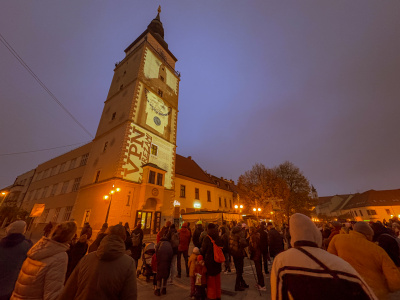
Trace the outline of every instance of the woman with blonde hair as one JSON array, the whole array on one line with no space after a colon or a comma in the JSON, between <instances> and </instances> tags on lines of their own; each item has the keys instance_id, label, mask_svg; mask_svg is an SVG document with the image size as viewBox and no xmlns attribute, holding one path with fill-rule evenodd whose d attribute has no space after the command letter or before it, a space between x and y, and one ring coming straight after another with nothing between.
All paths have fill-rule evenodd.
<instances>
[{"instance_id":1,"label":"woman with blonde hair","mask_svg":"<svg viewBox=\"0 0 400 300\"><path fill-rule=\"evenodd\" d=\"M61 292L64 284L68 261L68 256L66 252L69 248L69 244L77 230L77 226L75 222L63 222L55 227L48 237L43 236L27 253L27 258L23 264L20 272L12 295L10 299L37 299L50 300L57 299Z\"/></svg>"}]
</instances>

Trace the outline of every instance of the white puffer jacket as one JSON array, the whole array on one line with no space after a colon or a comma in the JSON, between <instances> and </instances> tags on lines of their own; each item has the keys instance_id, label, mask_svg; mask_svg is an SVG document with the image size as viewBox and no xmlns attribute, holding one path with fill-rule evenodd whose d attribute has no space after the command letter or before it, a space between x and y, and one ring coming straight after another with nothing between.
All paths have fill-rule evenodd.
<instances>
[{"instance_id":1,"label":"white puffer jacket","mask_svg":"<svg viewBox=\"0 0 400 300\"><path fill-rule=\"evenodd\" d=\"M10 299L49 300L57 299L61 292L64 284L66 271L67 269L68 257L66 252L69 248L69 245L57 242L46 237L42 237L27 253L28 258L24 261L15 286L14 291Z\"/></svg>"}]
</instances>

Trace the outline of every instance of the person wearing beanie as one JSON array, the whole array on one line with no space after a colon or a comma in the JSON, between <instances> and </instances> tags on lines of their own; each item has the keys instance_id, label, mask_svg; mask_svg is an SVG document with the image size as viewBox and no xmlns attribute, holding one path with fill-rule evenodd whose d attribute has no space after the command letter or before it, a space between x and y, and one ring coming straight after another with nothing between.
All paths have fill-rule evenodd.
<instances>
[{"instance_id":1,"label":"person wearing beanie","mask_svg":"<svg viewBox=\"0 0 400 300\"><path fill-rule=\"evenodd\" d=\"M207 282L206 276L207 272L207 268L205 267L205 263L202 255L198 255L197 260L195 264L194 274L195 278L195 291L194 298L197 300L205 300L207 296L206 292Z\"/></svg>"},{"instance_id":2,"label":"person wearing beanie","mask_svg":"<svg viewBox=\"0 0 400 300\"><path fill-rule=\"evenodd\" d=\"M66 252L69 248L69 244L77 231L77 226L75 222L63 222L55 227L48 237L43 236L27 253L27 257L22 266L12 295L10 299L57 299L62 290L64 284L67 268L68 260L68 256Z\"/></svg>"},{"instance_id":3,"label":"person wearing beanie","mask_svg":"<svg viewBox=\"0 0 400 300\"><path fill-rule=\"evenodd\" d=\"M106 299L113 300L119 299L124 300L133 299L137 299L137 290L135 262L129 255L125 254L125 248L126 230L123 225L117 225L108 227L106 231L106 235L102 240L96 252L90 253L82 258L67 281L65 286L58 300L87 299Z\"/></svg>"},{"instance_id":4,"label":"person wearing beanie","mask_svg":"<svg viewBox=\"0 0 400 300\"><path fill-rule=\"evenodd\" d=\"M188 264L189 270L189 274L191 286L190 298L194 299L195 293L195 276L194 271L197 260L197 258L200 254L200 251L198 247L194 247L191 255L189 258Z\"/></svg>"},{"instance_id":5,"label":"person wearing beanie","mask_svg":"<svg viewBox=\"0 0 400 300\"><path fill-rule=\"evenodd\" d=\"M341 258L329 253L321 248L322 242L322 236L320 231L309 217L299 213L295 213L290 217L289 224L292 248L278 254L274 260L271 271L271 299L307 299L342 300L365 299L375 300L377 299L372 290L366 283L352 266Z\"/></svg>"},{"instance_id":6,"label":"person wearing beanie","mask_svg":"<svg viewBox=\"0 0 400 300\"><path fill-rule=\"evenodd\" d=\"M25 221L19 220L10 224L6 229L7 236L0 240L0 300L9 299L12 293L22 265L27 256L27 252L32 246L32 242L26 239L24 235L26 229L26 225Z\"/></svg>"},{"instance_id":7,"label":"person wearing beanie","mask_svg":"<svg viewBox=\"0 0 400 300\"><path fill-rule=\"evenodd\" d=\"M208 234L204 238L200 251L204 257L205 266L207 269L207 298L211 300L212 299L221 299L221 275L220 277L221 269L221 263L216 262L214 259L214 253L212 239L218 247L223 247L223 241L219 236L217 228L215 224L211 223L208 226Z\"/></svg>"},{"instance_id":8,"label":"person wearing beanie","mask_svg":"<svg viewBox=\"0 0 400 300\"><path fill-rule=\"evenodd\" d=\"M178 273L177 277L180 278L181 276L181 258L183 254L185 266L186 272L186 277L189 277L188 257L188 251L191 238L191 233L188 229L188 223L184 222L181 229L179 231L179 243L177 257L177 269Z\"/></svg>"},{"instance_id":9,"label":"person wearing beanie","mask_svg":"<svg viewBox=\"0 0 400 300\"><path fill-rule=\"evenodd\" d=\"M374 231L368 223L364 222L357 222L354 226L352 231L348 234L339 234L334 237L330 243L328 248L328 252L336 255L342 258L353 266L371 288L379 299L387 299L390 292L394 292L400 289L400 272L385 250L373 242Z\"/></svg>"}]
</instances>

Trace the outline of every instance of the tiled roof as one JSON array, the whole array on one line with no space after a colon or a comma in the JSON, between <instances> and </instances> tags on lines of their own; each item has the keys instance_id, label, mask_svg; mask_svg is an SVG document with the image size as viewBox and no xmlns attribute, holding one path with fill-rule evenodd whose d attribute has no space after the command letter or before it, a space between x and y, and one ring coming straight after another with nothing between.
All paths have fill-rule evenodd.
<instances>
[{"instance_id":1,"label":"tiled roof","mask_svg":"<svg viewBox=\"0 0 400 300\"><path fill-rule=\"evenodd\" d=\"M217 176L210 175L210 176L213 181L217 186L218 187L225 190L232 191L232 192L237 193L237 190L236 186L233 182L229 180L224 180L226 179L215 177Z\"/></svg>"},{"instance_id":2,"label":"tiled roof","mask_svg":"<svg viewBox=\"0 0 400 300\"><path fill-rule=\"evenodd\" d=\"M354 208L370 206L383 206L400 205L400 189L396 189L394 190L384 190L380 191L370 190L362 193L358 193L353 196L349 201L342 209L343 210Z\"/></svg>"},{"instance_id":3,"label":"tiled roof","mask_svg":"<svg viewBox=\"0 0 400 300\"><path fill-rule=\"evenodd\" d=\"M201 181L208 183L215 184L211 179L201 168L194 160L192 160L190 156L187 158L178 154L176 154L176 159L175 172L176 174L192 178Z\"/></svg>"},{"instance_id":4,"label":"tiled roof","mask_svg":"<svg viewBox=\"0 0 400 300\"><path fill-rule=\"evenodd\" d=\"M330 202L330 200L334 197L332 196L327 196L325 197L319 197L318 200L318 205L324 204Z\"/></svg>"}]
</instances>

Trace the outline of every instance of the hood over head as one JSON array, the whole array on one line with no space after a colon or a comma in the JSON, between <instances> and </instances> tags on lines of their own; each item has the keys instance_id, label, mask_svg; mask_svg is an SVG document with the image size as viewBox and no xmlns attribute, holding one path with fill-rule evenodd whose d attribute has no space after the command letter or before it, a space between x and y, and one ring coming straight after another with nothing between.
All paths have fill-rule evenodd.
<instances>
[{"instance_id":1,"label":"hood over head","mask_svg":"<svg viewBox=\"0 0 400 300\"><path fill-rule=\"evenodd\" d=\"M7 235L12 234L25 234L26 229L26 225L27 225L25 221L21 220L17 220L9 225L6 229L6 231Z\"/></svg>"},{"instance_id":2,"label":"hood over head","mask_svg":"<svg viewBox=\"0 0 400 300\"><path fill-rule=\"evenodd\" d=\"M125 253L125 245L124 240L119 236L114 234L110 234L106 236L105 236L101 242L98 248L96 253L97 257L101 260L111 261L116 259L124 255Z\"/></svg>"},{"instance_id":3,"label":"hood over head","mask_svg":"<svg viewBox=\"0 0 400 300\"><path fill-rule=\"evenodd\" d=\"M320 247L322 246L322 235L316 226L311 220L310 218L305 215L298 213L294 213L290 218L289 225L291 237L291 244L294 248L296 242L301 241L305 241L313 243Z\"/></svg>"},{"instance_id":4,"label":"hood over head","mask_svg":"<svg viewBox=\"0 0 400 300\"><path fill-rule=\"evenodd\" d=\"M65 243L61 243L51 239L47 237L43 237L28 251L27 256L32 259L40 261L44 259L52 256L59 253L66 252L69 248L69 244Z\"/></svg>"}]
</instances>

